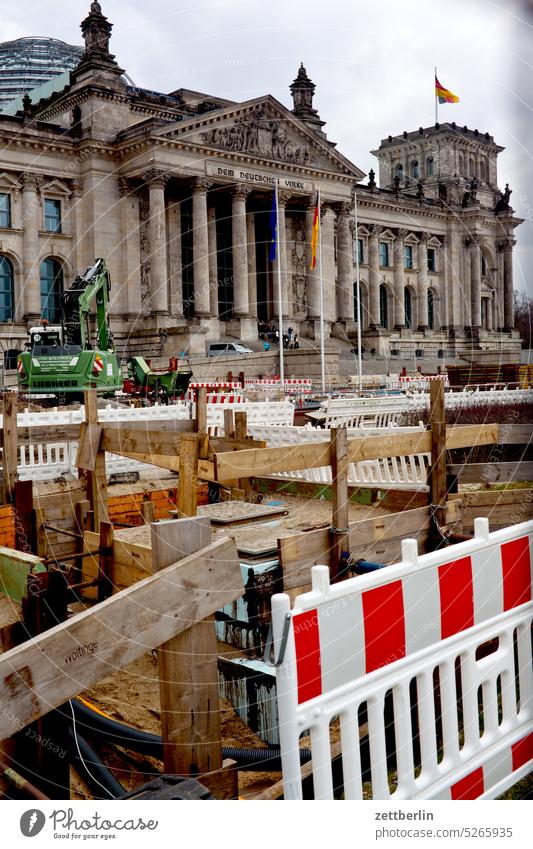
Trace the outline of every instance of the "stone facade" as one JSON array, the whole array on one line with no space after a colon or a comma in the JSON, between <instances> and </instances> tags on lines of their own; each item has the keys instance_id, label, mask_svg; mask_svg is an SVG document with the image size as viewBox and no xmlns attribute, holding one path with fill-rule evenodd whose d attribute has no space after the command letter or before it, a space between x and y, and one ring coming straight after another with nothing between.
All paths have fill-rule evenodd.
<instances>
[{"instance_id":1,"label":"stone facade","mask_svg":"<svg viewBox=\"0 0 533 849\"><path fill-rule=\"evenodd\" d=\"M352 345L357 333L356 276L359 265L363 346L382 354L448 355L474 349L518 350L520 342L513 328L512 265L515 227L520 223L510 205L510 190L497 189L497 157L501 149L489 134L447 123L384 139L375 153L379 163L379 189L372 170L368 178L328 140L313 102L314 86L302 65L290 88L295 106L291 112L269 94L241 104L182 89L165 95L129 86L109 49L112 26L95 1L81 27L87 48L66 89L32 107L27 100L18 116L0 116L0 199L9 213L0 218L0 283L4 300L0 336L4 347L19 347L27 326L40 317L52 274L65 286L97 257L105 257L112 278L111 324L121 351L145 353L203 353L207 342L225 336L256 340L258 321L276 322L278 311L277 287L279 263L284 321L304 337L318 340L322 280L325 332ZM318 189L321 197L321 267L310 270L312 224ZM268 261L272 195L278 180L279 241L275 262Z\"/></svg>"}]
</instances>

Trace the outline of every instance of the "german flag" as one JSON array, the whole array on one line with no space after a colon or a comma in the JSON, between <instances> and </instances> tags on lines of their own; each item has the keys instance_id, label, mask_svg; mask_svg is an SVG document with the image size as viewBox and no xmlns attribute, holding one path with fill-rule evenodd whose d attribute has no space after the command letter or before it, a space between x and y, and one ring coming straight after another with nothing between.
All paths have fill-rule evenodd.
<instances>
[{"instance_id":1,"label":"german flag","mask_svg":"<svg viewBox=\"0 0 533 849\"><path fill-rule=\"evenodd\" d=\"M312 227L311 246L311 260L310 269L311 271L316 268L317 260L317 254L319 231L319 214L318 193L315 207Z\"/></svg>"},{"instance_id":2,"label":"german flag","mask_svg":"<svg viewBox=\"0 0 533 849\"><path fill-rule=\"evenodd\" d=\"M440 104L447 103L455 103L459 102L459 97L455 95L451 92L442 86L438 80L437 76L435 74L435 96L437 97Z\"/></svg>"}]
</instances>

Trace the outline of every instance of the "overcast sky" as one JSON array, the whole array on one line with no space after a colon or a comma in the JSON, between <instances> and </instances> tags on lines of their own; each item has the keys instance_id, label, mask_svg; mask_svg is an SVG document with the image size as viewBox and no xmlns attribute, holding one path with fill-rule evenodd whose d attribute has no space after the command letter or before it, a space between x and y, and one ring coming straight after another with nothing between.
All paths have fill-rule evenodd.
<instances>
[{"instance_id":1,"label":"overcast sky","mask_svg":"<svg viewBox=\"0 0 533 849\"><path fill-rule=\"evenodd\" d=\"M526 219L517 231L515 287L533 293L533 217L532 116L533 82L531 48L533 37L533 0L316 0L138 0L101 0L102 10L115 25L111 45L121 65L137 85L165 92L184 87L240 101L269 93L290 106L289 86L302 60L317 87L315 100L329 137L337 142L340 151L366 172L376 163L369 151L388 135L434 123L433 72L436 64L440 82L460 97L460 104L440 106L439 118L491 133L506 150L499 156L499 186L509 182L513 192L511 202L518 216ZM53 36L72 43L81 43L79 24L89 9L90 0L0 0L0 41L31 35Z\"/></svg>"}]
</instances>

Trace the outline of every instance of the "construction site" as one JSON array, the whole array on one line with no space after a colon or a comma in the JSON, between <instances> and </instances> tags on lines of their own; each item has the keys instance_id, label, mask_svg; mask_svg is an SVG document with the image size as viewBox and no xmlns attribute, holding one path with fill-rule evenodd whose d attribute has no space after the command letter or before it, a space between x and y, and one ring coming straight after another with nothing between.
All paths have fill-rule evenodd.
<instances>
[{"instance_id":1,"label":"construction site","mask_svg":"<svg viewBox=\"0 0 533 849\"><path fill-rule=\"evenodd\" d=\"M4 390L2 422L2 504L0 511L0 675L1 789L4 798L390 799L497 798L508 792L531 793L532 732L531 619L533 460L530 452L531 368L480 367L427 376L417 373L371 379L365 391L329 385L325 396L309 379L245 377L198 382L186 371L179 394L127 390L132 368L115 396L96 385L100 375L116 383L117 367L93 369L98 350L88 350L90 381L62 394L64 345L54 356L33 330L29 354L19 356L18 387ZM80 342L80 310L70 343Z\"/></svg>"}]
</instances>

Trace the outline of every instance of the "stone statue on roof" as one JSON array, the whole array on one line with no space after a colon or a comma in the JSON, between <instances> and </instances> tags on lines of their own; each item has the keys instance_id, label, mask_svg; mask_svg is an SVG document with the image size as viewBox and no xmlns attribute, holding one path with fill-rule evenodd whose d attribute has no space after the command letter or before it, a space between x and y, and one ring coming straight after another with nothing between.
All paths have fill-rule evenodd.
<instances>
[{"instance_id":1,"label":"stone statue on roof","mask_svg":"<svg viewBox=\"0 0 533 849\"><path fill-rule=\"evenodd\" d=\"M101 15L102 13L101 7L99 2L97 1L99 0L95 0L91 3L90 12L92 14L97 14Z\"/></svg>"}]
</instances>

